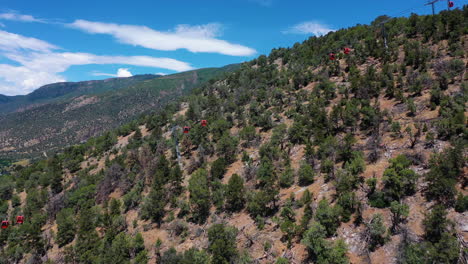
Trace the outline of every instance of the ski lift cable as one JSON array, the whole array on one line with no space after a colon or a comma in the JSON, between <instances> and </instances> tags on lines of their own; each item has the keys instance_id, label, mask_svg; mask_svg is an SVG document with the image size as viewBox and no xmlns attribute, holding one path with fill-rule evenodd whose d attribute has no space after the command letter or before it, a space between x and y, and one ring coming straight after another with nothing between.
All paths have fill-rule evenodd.
<instances>
[{"instance_id":1,"label":"ski lift cable","mask_svg":"<svg viewBox=\"0 0 468 264\"><path fill-rule=\"evenodd\" d=\"M418 4L413 6L407 9L401 11L392 15L390 15L388 16L390 17L379 24L383 24L386 23L394 18L398 17L402 15L411 11L413 11L421 9L426 8L426 6L432 2L436 3L439 2L444 2L447 0L439 0L435 1L429 1L423 4L424 5ZM458 4L462 6L467 3L468 3L468 0L457 0Z\"/></svg>"},{"instance_id":2,"label":"ski lift cable","mask_svg":"<svg viewBox=\"0 0 468 264\"><path fill-rule=\"evenodd\" d=\"M417 5L416 5L407 9L400 11L399 12L392 15L389 15L389 18L379 23L379 25L384 24L395 18L396 18L402 15L411 11L413 11L424 8L426 6L419 4Z\"/></svg>"}]
</instances>

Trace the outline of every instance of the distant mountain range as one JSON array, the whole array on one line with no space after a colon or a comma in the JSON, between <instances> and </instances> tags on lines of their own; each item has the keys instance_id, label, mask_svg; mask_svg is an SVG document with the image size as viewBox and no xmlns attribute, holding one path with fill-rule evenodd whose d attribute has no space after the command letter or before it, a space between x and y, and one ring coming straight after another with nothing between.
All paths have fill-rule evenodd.
<instances>
[{"instance_id":1,"label":"distant mountain range","mask_svg":"<svg viewBox=\"0 0 468 264\"><path fill-rule=\"evenodd\" d=\"M56 102L60 100L64 100L84 95L88 95L97 94L110 91L114 91L136 84L140 82L157 78L163 75L157 75L147 74L145 75L140 75L124 78L111 78L103 80L97 80L77 82L62 82L45 85L26 95L10 96L0 95L0 115L18 111L22 111L52 102Z\"/></svg>"},{"instance_id":2,"label":"distant mountain range","mask_svg":"<svg viewBox=\"0 0 468 264\"><path fill-rule=\"evenodd\" d=\"M0 157L34 157L42 153L57 150L68 145L74 144L118 126L135 118L143 113L157 110L165 106L167 102L186 94L194 88L224 73L238 68L237 64L219 68L207 68L165 76L157 75L141 75L125 78L114 78L92 81L55 83L44 86L27 95L15 96L0 95Z\"/></svg>"}]
</instances>

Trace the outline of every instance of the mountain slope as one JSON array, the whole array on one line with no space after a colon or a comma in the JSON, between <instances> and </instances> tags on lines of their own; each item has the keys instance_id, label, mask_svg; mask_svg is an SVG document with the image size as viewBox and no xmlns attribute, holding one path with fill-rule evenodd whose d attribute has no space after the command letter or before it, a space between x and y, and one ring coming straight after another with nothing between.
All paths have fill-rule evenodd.
<instances>
[{"instance_id":1,"label":"mountain slope","mask_svg":"<svg viewBox=\"0 0 468 264\"><path fill-rule=\"evenodd\" d=\"M65 146L75 144L129 121L144 113L164 107L167 102L187 93L193 88L236 67L232 65L221 68L209 68L154 78L156 76L142 76L133 78L113 79L75 83L60 83L43 87L25 97L30 108L0 116L0 156L21 157L34 157L45 152L53 152ZM5 104L5 109L12 106L19 107L18 100L14 101L10 104ZM29 105L33 102L36 106Z\"/></svg>"},{"instance_id":2,"label":"mountain slope","mask_svg":"<svg viewBox=\"0 0 468 264\"><path fill-rule=\"evenodd\" d=\"M18 166L0 181L3 216L13 222L18 215L25 215L25 224L8 227L0 232L0 262L109 263L263 263L466 263L468 238L467 221L468 198L466 172L468 128L466 124L468 77L466 72L468 33L468 7L435 15L393 19L386 24L390 46L386 50L378 30L364 25L338 31L319 38L311 38L289 49L276 49L268 56L261 56L226 76L206 84L172 106L82 144L68 148L62 153L23 168ZM327 54L332 49L337 55L334 61ZM346 47L352 48L349 55L340 52ZM184 126L190 127L189 133L181 133ZM208 120L208 126L202 126L200 120Z\"/></svg>"},{"instance_id":3,"label":"mountain slope","mask_svg":"<svg viewBox=\"0 0 468 264\"><path fill-rule=\"evenodd\" d=\"M41 105L84 95L91 95L108 91L116 90L130 86L142 81L148 80L160 77L159 75L140 75L124 78L111 78L103 80L76 82L66 82L50 84L41 87L27 95L17 96L10 96L0 95L0 115L18 111L22 111L36 107Z\"/></svg>"}]
</instances>

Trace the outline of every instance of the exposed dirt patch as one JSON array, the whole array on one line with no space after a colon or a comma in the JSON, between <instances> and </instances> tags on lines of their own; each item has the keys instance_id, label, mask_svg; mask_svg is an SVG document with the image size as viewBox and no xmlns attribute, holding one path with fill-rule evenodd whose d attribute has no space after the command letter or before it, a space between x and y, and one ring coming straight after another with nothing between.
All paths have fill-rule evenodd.
<instances>
[{"instance_id":1,"label":"exposed dirt patch","mask_svg":"<svg viewBox=\"0 0 468 264\"><path fill-rule=\"evenodd\" d=\"M232 175L235 174L242 175L243 170L244 166L243 162L239 159L237 159L237 161L230 165L227 170L222 180L223 184L227 184Z\"/></svg>"},{"instance_id":2,"label":"exposed dirt patch","mask_svg":"<svg viewBox=\"0 0 468 264\"><path fill-rule=\"evenodd\" d=\"M64 113L68 111L74 110L90 104L94 104L98 102L99 102L99 98L95 96L89 97L85 96L82 96L75 98L71 103L66 106L62 113Z\"/></svg>"}]
</instances>

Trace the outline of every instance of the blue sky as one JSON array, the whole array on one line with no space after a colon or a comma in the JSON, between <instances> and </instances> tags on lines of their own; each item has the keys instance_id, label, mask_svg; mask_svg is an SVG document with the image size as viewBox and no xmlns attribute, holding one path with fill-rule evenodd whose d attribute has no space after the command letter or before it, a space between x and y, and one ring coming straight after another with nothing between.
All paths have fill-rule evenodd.
<instances>
[{"instance_id":1,"label":"blue sky","mask_svg":"<svg viewBox=\"0 0 468 264\"><path fill-rule=\"evenodd\" d=\"M272 48L292 46L295 42L302 41L313 35L325 34L329 31L360 24L367 24L379 15L406 16L413 12L424 15L430 12L430 7L424 7L425 0L357 1L332 0L328 1L308 0L192 0L174 1L144 0L124 1L82 0L78 1L50 0L45 1L5 0L0 7L0 94L14 95L28 93L44 84L60 81L77 81L149 73L161 73L168 74L197 68L216 67L250 60L262 54L268 54ZM445 8L446 4L442 2L436 5L437 11ZM461 7L468 0L458 0L455 7Z\"/></svg>"}]
</instances>

